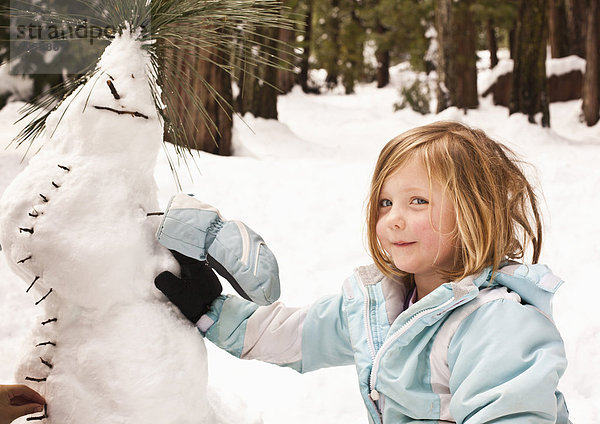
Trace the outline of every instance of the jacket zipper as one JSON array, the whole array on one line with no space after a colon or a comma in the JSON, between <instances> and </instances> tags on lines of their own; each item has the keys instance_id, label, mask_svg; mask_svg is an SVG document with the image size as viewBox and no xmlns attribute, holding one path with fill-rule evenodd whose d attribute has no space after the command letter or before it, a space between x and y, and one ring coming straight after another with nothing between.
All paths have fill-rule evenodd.
<instances>
[{"instance_id":1,"label":"jacket zipper","mask_svg":"<svg viewBox=\"0 0 600 424\"><path fill-rule=\"evenodd\" d=\"M376 380L376 376L380 363L381 358L386 349L414 325L415 322L423 316L437 310L442 309L456 301L452 298L437 307L425 309L412 316L401 328L397 330L386 340L377 353L374 358L371 373L369 387L371 400L372 399L376 402L379 398L379 393L374 389Z\"/></svg>"},{"instance_id":2,"label":"jacket zipper","mask_svg":"<svg viewBox=\"0 0 600 424\"><path fill-rule=\"evenodd\" d=\"M370 296L368 291L364 284L360 280L358 285L363 293L364 299L364 317L366 329L367 339L369 350L371 354L371 359L374 364L376 354L372 334L370 322ZM377 400L379 399L373 399L369 394L369 399L372 403L374 408L377 413L379 419L379 423L383 422L382 421L382 416Z\"/></svg>"},{"instance_id":3,"label":"jacket zipper","mask_svg":"<svg viewBox=\"0 0 600 424\"><path fill-rule=\"evenodd\" d=\"M371 355L372 361L374 361L376 354L371 330L369 308L370 310L370 297L368 291L363 283L359 281L359 286L363 293L364 297L364 316L367 333L366 331L367 337L368 345Z\"/></svg>"}]
</instances>

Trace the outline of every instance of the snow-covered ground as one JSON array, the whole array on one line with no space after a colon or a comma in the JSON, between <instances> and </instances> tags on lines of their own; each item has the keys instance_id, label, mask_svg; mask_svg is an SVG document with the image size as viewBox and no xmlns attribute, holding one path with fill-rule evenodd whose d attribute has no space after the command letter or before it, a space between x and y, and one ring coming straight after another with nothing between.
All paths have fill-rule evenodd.
<instances>
[{"instance_id":1,"label":"snow-covered ground","mask_svg":"<svg viewBox=\"0 0 600 424\"><path fill-rule=\"evenodd\" d=\"M225 217L241 219L263 236L280 261L283 301L290 306L302 306L338 289L354 267L369 262L364 235L364 207L370 176L378 151L392 137L412 127L442 119L458 120L483 129L521 154L533 167L528 171L542 191L546 233L542 260L566 281L554 300L556 320L566 343L569 367L560 387L565 394L573 423L600 423L600 320L597 303L600 299L600 286L595 280L600 261L600 226L597 219L600 206L600 124L590 128L579 122L580 101L553 104L551 108L552 130L529 124L523 115L508 116L507 110L482 99L480 108L467 114L452 108L438 115L423 116L409 110L393 112L393 104L398 101L397 86L378 90L372 85L358 85L356 95L305 95L298 89L279 99L279 122L245 116L245 123L236 117L234 129L235 156L226 158L201 153L197 161L198 169L181 164L179 170L184 192L192 192L204 201L217 205ZM353 367L320 370L306 375L254 361L239 361L208 343L210 384L234 405L262 414L265 424L366 423L366 414L358 391ZM25 284L8 270L4 256L0 254L0 383L11 383L19 353L37 312L33 298L25 292ZM23 149L15 150L0 150L0 194L22 168ZM162 206L176 190L165 154L161 155L156 172ZM13 102L0 112L0 148L7 144L17 130L13 125L19 104ZM391 77L396 85L402 78L398 67Z\"/></svg>"}]
</instances>

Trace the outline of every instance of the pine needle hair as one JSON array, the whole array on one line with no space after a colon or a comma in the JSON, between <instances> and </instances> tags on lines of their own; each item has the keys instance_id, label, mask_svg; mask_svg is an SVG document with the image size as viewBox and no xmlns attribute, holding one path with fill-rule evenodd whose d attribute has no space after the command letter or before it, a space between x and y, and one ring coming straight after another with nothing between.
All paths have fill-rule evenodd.
<instances>
[{"instance_id":1,"label":"pine needle hair","mask_svg":"<svg viewBox=\"0 0 600 424\"><path fill-rule=\"evenodd\" d=\"M483 131L470 128L458 122L441 121L412 129L394 138L385 145L378 158L373 175L367 205L367 238L369 250L378 268L389 278L413 277L395 267L391 258L383 249L376 236L376 228L379 212L379 197L385 180L401 167L407 160L416 156L422 159L430 180L439 182L453 205L456 215L456 226L454 230L457 240L457 253L452 268L439 270L450 282L481 272L486 266L492 266L493 275L505 260L523 260L527 251L531 247L531 263L538 263L542 242L542 226L536 194L520 167L522 163L508 147L489 138Z\"/></svg>"},{"instance_id":2,"label":"pine needle hair","mask_svg":"<svg viewBox=\"0 0 600 424\"><path fill-rule=\"evenodd\" d=\"M219 108L231 112L233 108L196 68L197 61L205 61L224 70L234 78L239 75L243 85L245 78L260 78L257 73L258 65L289 70L293 68L293 48L284 42L267 37L259 32L261 28L295 29L298 25L299 17L294 15L278 0L101 0L72 0L88 7L91 16L76 16L62 15L22 0L13 0L13 4L23 3L28 6L19 8L0 6L0 14L7 16L18 14L34 17L39 23L76 26L84 21L102 28L115 28L111 38L126 31L137 34L152 59L147 73L149 80L154 81L150 86L157 113L164 122L166 132L171 133L177 156L186 162L186 154L191 156L196 144L186 135L185 123L189 121L194 126L205 125L215 144L219 130L205 107L205 100L190 88L184 88L191 102L182 105L182 95L178 91L178 81L186 74L198 79ZM14 141L19 145L25 142L31 143L46 130L46 119L63 101L91 79L100 77L94 65L80 71L79 76L49 89L24 108L24 117L29 123ZM189 108L200 110L205 122L196 122ZM169 157L170 166L178 182L174 164ZM257 50L266 51L266 55L256 55Z\"/></svg>"}]
</instances>

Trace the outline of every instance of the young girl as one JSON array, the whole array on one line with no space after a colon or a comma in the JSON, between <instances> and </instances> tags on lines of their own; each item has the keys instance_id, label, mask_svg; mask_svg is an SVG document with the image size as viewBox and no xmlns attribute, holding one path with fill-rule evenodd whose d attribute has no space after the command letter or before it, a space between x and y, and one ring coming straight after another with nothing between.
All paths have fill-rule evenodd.
<instances>
[{"instance_id":1,"label":"young girl","mask_svg":"<svg viewBox=\"0 0 600 424\"><path fill-rule=\"evenodd\" d=\"M444 422L471 423L503 422L526 423L569 423L565 401L556 386L567 365L563 342L551 316L551 297L562 282L545 265L537 265L541 247L542 232L536 197L513 154L504 146L490 139L485 133L454 122L439 122L410 130L391 140L381 151L372 180L367 213L368 243L375 264L358 268L344 283L341 294L324 297L306 308L288 308L278 302L264 307L233 296L205 297L182 290L182 281L168 272L158 276L155 284L195 322L208 339L239 358L260 360L306 372L321 368L355 363L359 379L359 387L372 423ZM205 205L192 206L188 198L180 208L176 199L170 206L158 235L162 244L214 266L240 287L269 287L269 277L278 284L277 270L262 240L258 238L256 257L245 249L256 236L240 223L231 224ZM204 287L215 283L207 268L202 271L182 276L187 287ZM519 263L528 248L532 248L532 265ZM239 244L227 228L239 228ZM246 280L247 270L251 270L260 281ZM210 311L198 320L198 311L205 311L210 303ZM269 264L267 273L261 277L264 262Z\"/></svg>"}]
</instances>

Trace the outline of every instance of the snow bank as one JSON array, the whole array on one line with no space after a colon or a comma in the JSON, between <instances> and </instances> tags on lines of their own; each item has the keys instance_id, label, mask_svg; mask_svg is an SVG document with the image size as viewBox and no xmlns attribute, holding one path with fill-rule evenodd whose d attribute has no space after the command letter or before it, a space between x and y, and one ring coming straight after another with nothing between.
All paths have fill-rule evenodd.
<instances>
[{"instance_id":1,"label":"snow bank","mask_svg":"<svg viewBox=\"0 0 600 424\"><path fill-rule=\"evenodd\" d=\"M10 67L7 63L0 65L0 96L1 96L7 93L12 93L8 100L11 101L15 101L29 99L33 90L33 80L23 76L18 76L10 74Z\"/></svg>"},{"instance_id":2,"label":"snow bank","mask_svg":"<svg viewBox=\"0 0 600 424\"><path fill-rule=\"evenodd\" d=\"M574 71L578 71L584 74L586 65L586 60L575 55L565 57L561 58L554 58L547 60L546 65L546 72L548 77L555 75L561 75L569 73Z\"/></svg>"},{"instance_id":3,"label":"snow bank","mask_svg":"<svg viewBox=\"0 0 600 424\"><path fill-rule=\"evenodd\" d=\"M546 61L546 73L547 77L563 75L577 70L583 74L585 73L586 61L578 56L572 55L564 58L548 58ZM512 72L514 64L512 59L506 58L501 58L496 66L492 69L487 68L481 69L478 75L478 89L479 95L483 93L497 80L499 76Z\"/></svg>"}]
</instances>

